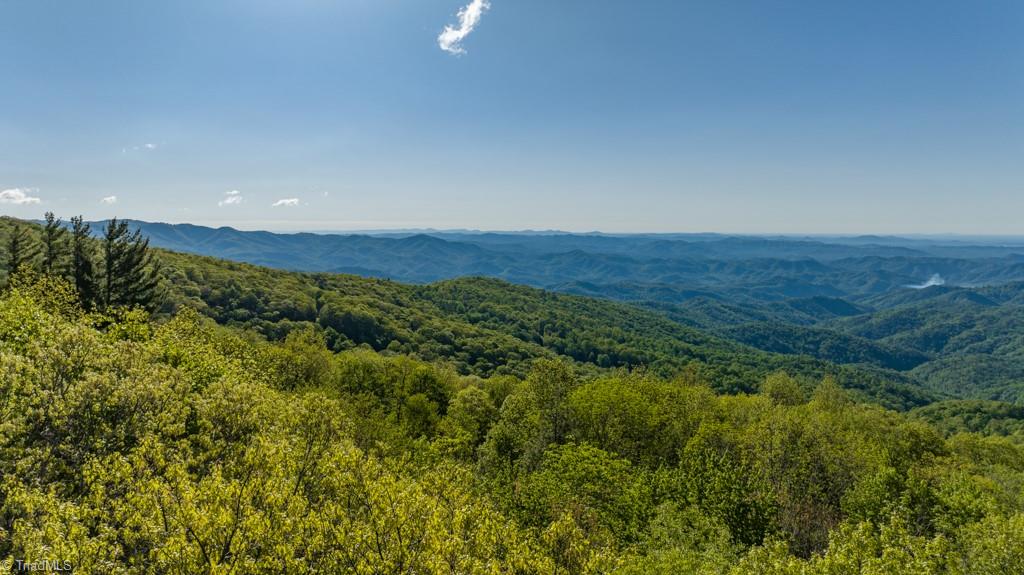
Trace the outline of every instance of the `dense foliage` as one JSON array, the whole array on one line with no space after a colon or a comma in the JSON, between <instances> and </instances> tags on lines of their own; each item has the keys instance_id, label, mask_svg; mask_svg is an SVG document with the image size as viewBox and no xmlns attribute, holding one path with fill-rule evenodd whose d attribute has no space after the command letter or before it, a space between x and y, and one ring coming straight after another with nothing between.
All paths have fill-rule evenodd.
<instances>
[{"instance_id":1,"label":"dense foliage","mask_svg":"<svg viewBox=\"0 0 1024 575\"><path fill-rule=\"evenodd\" d=\"M142 312L85 313L71 287L59 279L23 277L12 282L0 301L0 558L70 560L77 573L744 573L1004 574L1024 569L1024 451L1007 440L963 433L946 439L931 426L870 404L854 403L831 379L808 392L784 373L770 375L756 395L717 395L699 372L669 380L642 371L579 375L565 361L535 360L526 377L461 375L442 366L361 349L330 353L322 332L305 325L272 344L247 330L219 327L186 307L165 322L153 323Z\"/></svg>"},{"instance_id":2,"label":"dense foliage","mask_svg":"<svg viewBox=\"0 0 1024 575\"><path fill-rule=\"evenodd\" d=\"M1002 402L978 400L948 400L935 403L913 410L912 415L927 421L938 429L949 435L962 432L969 432L1008 437L1018 443L1024 443L1024 406Z\"/></svg>"},{"instance_id":3,"label":"dense foliage","mask_svg":"<svg viewBox=\"0 0 1024 575\"><path fill-rule=\"evenodd\" d=\"M913 369L929 360L927 355L919 351L881 345L867 339L832 330L766 323L755 323L721 330L723 334L735 340L763 350L786 354L811 356L842 364L866 363L901 371Z\"/></svg>"},{"instance_id":4,"label":"dense foliage","mask_svg":"<svg viewBox=\"0 0 1024 575\"><path fill-rule=\"evenodd\" d=\"M761 319L716 326L723 338L687 326L669 313L472 277L420 286L331 274L302 274L161 251L153 258L144 239L113 220L96 239L79 218L67 229L51 216L43 226L3 221L20 272L8 275L0 309L0 558L67 560L81 573L314 572L391 573L910 573L995 574L1024 570L1024 451L1018 406L995 402L940 401L894 370L934 366L936 350L923 345L892 346L861 335L888 323L861 320L866 310L821 297L760 308L746 304L726 313L766 313ZM779 316L836 318L830 329L771 321ZM996 305L1013 305L1015 290L1005 288L987 297ZM894 315L927 302L921 298L894 304ZM902 416L885 408L918 408Z\"/></svg>"}]
</instances>

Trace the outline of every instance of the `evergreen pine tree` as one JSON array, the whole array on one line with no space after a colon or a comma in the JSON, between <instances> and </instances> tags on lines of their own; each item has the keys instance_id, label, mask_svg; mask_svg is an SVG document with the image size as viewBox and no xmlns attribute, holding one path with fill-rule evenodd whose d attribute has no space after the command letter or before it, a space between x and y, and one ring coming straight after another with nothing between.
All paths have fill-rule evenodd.
<instances>
[{"instance_id":1,"label":"evergreen pine tree","mask_svg":"<svg viewBox=\"0 0 1024 575\"><path fill-rule=\"evenodd\" d=\"M91 248L90 227L88 223L84 222L81 216L71 218L72 229L71 242L71 274L74 285L84 308L90 309L97 303L98 297L94 265Z\"/></svg>"},{"instance_id":2,"label":"evergreen pine tree","mask_svg":"<svg viewBox=\"0 0 1024 575\"><path fill-rule=\"evenodd\" d=\"M159 283L158 266L148 248L149 238L143 238L140 229L130 233L128 223L114 218L107 223L102 242L103 256L103 278L102 303L105 308L117 306L138 306L148 309L154 309L156 302Z\"/></svg>"},{"instance_id":3,"label":"evergreen pine tree","mask_svg":"<svg viewBox=\"0 0 1024 575\"><path fill-rule=\"evenodd\" d=\"M43 244L42 273L63 276L66 269L66 259L67 251L66 232L60 219L55 217L52 212L46 212L45 217L45 223L42 236Z\"/></svg>"},{"instance_id":4,"label":"evergreen pine tree","mask_svg":"<svg viewBox=\"0 0 1024 575\"><path fill-rule=\"evenodd\" d=\"M38 244L26 226L16 223L12 227L7 243L7 269L9 274L15 274L22 266L30 267L34 267L36 259L38 255Z\"/></svg>"}]
</instances>

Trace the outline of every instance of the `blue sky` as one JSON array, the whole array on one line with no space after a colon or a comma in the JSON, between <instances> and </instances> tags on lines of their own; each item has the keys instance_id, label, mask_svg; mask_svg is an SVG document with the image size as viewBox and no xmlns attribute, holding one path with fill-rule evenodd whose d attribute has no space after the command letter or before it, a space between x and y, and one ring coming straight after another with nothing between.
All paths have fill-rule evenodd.
<instances>
[{"instance_id":1,"label":"blue sky","mask_svg":"<svg viewBox=\"0 0 1024 575\"><path fill-rule=\"evenodd\" d=\"M1014 1L678 1L653 2L490 0L487 8L478 0L210 0L142 1L0 0L0 213L37 218L44 211L98 218L113 216L279 230L434 227L440 228L819 233L1024 233L1024 3ZM443 51L438 38L446 26L460 29L459 11L469 8L467 25Z\"/></svg>"}]
</instances>

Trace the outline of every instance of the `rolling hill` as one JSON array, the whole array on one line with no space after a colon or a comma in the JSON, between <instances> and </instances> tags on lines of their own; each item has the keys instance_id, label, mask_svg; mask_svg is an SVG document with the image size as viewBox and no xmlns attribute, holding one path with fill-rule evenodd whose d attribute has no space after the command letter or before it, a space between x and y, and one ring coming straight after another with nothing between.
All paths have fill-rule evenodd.
<instances>
[{"instance_id":1,"label":"rolling hill","mask_svg":"<svg viewBox=\"0 0 1024 575\"><path fill-rule=\"evenodd\" d=\"M880 238L859 242L841 238L824 239L730 236L709 234L619 235L548 233L414 233L377 235L283 234L132 221L157 247L296 271L346 273L420 283L470 276L484 276L544 288L629 301L655 301L678 304L699 292L718 294L731 302L759 303L818 297L854 300L891 293L907 286L926 284L938 274L946 285L985 285L1024 280L1024 244L967 245ZM972 247L971 257L952 257L942 254L967 248Z\"/></svg>"},{"instance_id":2,"label":"rolling hill","mask_svg":"<svg viewBox=\"0 0 1024 575\"><path fill-rule=\"evenodd\" d=\"M652 311L611 301L557 293L486 278L463 278L421 286L349 275L296 273L192 255L161 252L169 287L169 311L187 305L225 324L251 328L274 340L303 325L317 324L326 330L329 344L337 350L362 345L380 351L407 354L424 360L449 362L465 374L520 373L536 358L559 356L568 357L586 368L645 367L670 377L695 368L718 389L731 392L756 390L767 373L784 370L809 382L830 374L861 396L900 409L926 404L943 396L924 390L913 378L876 366L843 366L805 356L791 356L769 353L681 324Z\"/></svg>"}]
</instances>

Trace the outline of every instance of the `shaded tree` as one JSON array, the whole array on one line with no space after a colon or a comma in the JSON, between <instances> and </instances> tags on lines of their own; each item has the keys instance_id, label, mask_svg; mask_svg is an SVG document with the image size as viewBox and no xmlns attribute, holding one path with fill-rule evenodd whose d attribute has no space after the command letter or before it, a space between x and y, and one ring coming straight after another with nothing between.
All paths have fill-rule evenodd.
<instances>
[{"instance_id":1,"label":"shaded tree","mask_svg":"<svg viewBox=\"0 0 1024 575\"><path fill-rule=\"evenodd\" d=\"M114 218L108 222L101 240L103 268L101 302L104 308L120 306L138 306L152 310L156 303L159 283L158 265L149 250L149 239L143 237L140 230L130 231L127 222Z\"/></svg>"},{"instance_id":2,"label":"shaded tree","mask_svg":"<svg viewBox=\"0 0 1024 575\"><path fill-rule=\"evenodd\" d=\"M776 404L792 406L802 404L805 400L803 392L796 381L784 372L777 372L767 376L762 386L761 393L767 396Z\"/></svg>"},{"instance_id":3,"label":"shaded tree","mask_svg":"<svg viewBox=\"0 0 1024 575\"><path fill-rule=\"evenodd\" d=\"M83 221L81 216L71 217L72 230L71 235L71 271L72 281L84 307L89 308L93 307L98 300L98 286L96 280L89 224Z\"/></svg>"},{"instance_id":4,"label":"shaded tree","mask_svg":"<svg viewBox=\"0 0 1024 575\"><path fill-rule=\"evenodd\" d=\"M15 224L12 228L8 237L7 244L7 271L12 274L23 266L34 266L34 263L39 253L39 246L32 234L26 226L19 224Z\"/></svg>"},{"instance_id":5,"label":"shaded tree","mask_svg":"<svg viewBox=\"0 0 1024 575\"><path fill-rule=\"evenodd\" d=\"M42 238L42 271L46 274L64 275L67 252L66 230L64 229L62 220L58 218L51 212L46 212Z\"/></svg>"}]
</instances>

